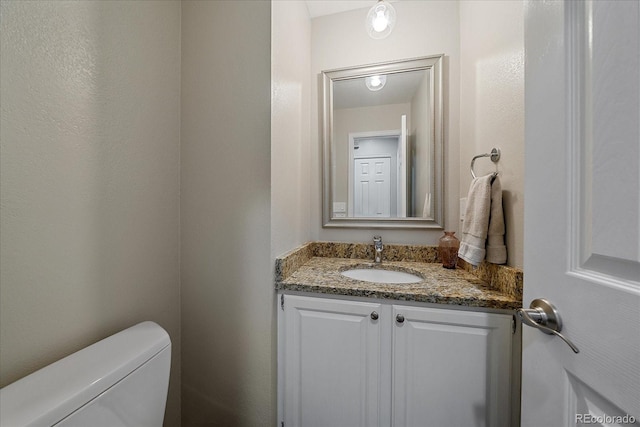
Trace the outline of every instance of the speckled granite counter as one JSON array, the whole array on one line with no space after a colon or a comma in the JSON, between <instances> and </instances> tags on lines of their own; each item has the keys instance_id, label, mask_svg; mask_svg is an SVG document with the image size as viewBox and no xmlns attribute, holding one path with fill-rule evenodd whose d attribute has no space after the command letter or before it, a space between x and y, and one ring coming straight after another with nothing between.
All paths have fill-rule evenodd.
<instances>
[{"instance_id":1,"label":"speckled granite counter","mask_svg":"<svg viewBox=\"0 0 640 427\"><path fill-rule=\"evenodd\" d=\"M424 278L421 282L410 284L389 284L360 281L343 276L340 272L354 268L380 268L369 260L370 245L314 242L305 245L279 258L276 262L276 286L277 290L296 291L397 300L500 309L515 309L522 306L521 280L523 275L515 269L516 282L513 286L503 283L498 284L488 283L465 269L460 268L453 270L444 269L437 261L437 248L425 246L385 245L385 260L382 266L386 269L409 272ZM519 276L520 284L516 283ZM508 271L507 276L512 277Z\"/></svg>"}]
</instances>

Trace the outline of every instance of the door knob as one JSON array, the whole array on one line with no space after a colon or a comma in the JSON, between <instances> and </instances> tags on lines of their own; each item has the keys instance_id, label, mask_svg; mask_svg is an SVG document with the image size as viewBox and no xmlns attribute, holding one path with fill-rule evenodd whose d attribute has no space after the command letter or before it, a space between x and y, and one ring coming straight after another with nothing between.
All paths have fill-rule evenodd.
<instances>
[{"instance_id":1,"label":"door knob","mask_svg":"<svg viewBox=\"0 0 640 427\"><path fill-rule=\"evenodd\" d=\"M523 324L536 328L549 335L555 335L562 339L576 354L579 353L579 349L568 339L559 332L562 330L562 323L560 315L555 306L545 299L536 299L531 302L530 309L520 308L516 311Z\"/></svg>"},{"instance_id":2,"label":"door knob","mask_svg":"<svg viewBox=\"0 0 640 427\"><path fill-rule=\"evenodd\" d=\"M379 317L378 313L375 311L374 311L370 314L370 318L373 320L377 320Z\"/></svg>"},{"instance_id":3,"label":"door knob","mask_svg":"<svg viewBox=\"0 0 640 427\"><path fill-rule=\"evenodd\" d=\"M405 320L404 316L401 314L397 314L396 319L397 322L399 323L403 323Z\"/></svg>"}]
</instances>

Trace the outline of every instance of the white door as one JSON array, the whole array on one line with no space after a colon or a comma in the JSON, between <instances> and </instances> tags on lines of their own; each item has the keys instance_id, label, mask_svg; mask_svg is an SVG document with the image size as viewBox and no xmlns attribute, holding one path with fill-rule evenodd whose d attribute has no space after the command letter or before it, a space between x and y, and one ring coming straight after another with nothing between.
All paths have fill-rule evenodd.
<instances>
[{"instance_id":1,"label":"white door","mask_svg":"<svg viewBox=\"0 0 640 427\"><path fill-rule=\"evenodd\" d=\"M640 6L638 1L548 1L528 0L525 10L526 93L525 208L524 306L537 298L545 298L557 307L563 322L562 333L580 350L577 355L559 338L525 326L523 336L522 427L594 425L603 426L640 424L640 92Z\"/></svg>"},{"instance_id":2,"label":"white door","mask_svg":"<svg viewBox=\"0 0 640 427\"><path fill-rule=\"evenodd\" d=\"M371 158L355 158L354 196L355 202L354 204L356 217L390 217L391 207L391 159L388 157L375 157Z\"/></svg>"},{"instance_id":3,"label":"white door","mask_svg":"<svg viewBox=\"0 0 640 427\"><path fill-rule=\"evenodd\" d=\"M397 216L403 218L407 217L408 209L408 178L409 180L407 164L408 166L408 140L407 117L406 115L401 115L401 132L398 145L398 171L397 175L398 179Z\"/></svg>"},{"instance_id":4,"label":"white door","mask_svg":"<svg viewBox=\"0 0 640 427\"><path fill-rule=\"evenodd\" d=\"M381 305L377 303L356 302L286 295L284 299L284 355L281 368L284 372L284 425L291 427L326 427L331 426L374 427L379 425L379 416L381 380L380 369L381 340L380 323L377 317L381 314Z\"/></svg>"},{"instance_id":5,"label":"white door","mask_svg":"<svg viewBox=\"0 0 640 427\"><path fill-rule=\"evenodd\" d=\"M438 427L510 427L510 381L511 367L512 317L508 315L393 305L394 328L393 333L393 366L392 403L393 427L433 426Z\"/></svg>"}]
</instances>

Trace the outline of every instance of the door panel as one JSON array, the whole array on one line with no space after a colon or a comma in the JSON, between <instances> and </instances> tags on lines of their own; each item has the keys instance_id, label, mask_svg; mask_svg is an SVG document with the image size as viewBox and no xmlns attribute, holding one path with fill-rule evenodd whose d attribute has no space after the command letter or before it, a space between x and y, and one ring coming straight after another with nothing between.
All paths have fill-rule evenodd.
<instances>
[{"instance_id":1,"label":"door panel","mask_svg":"<svg viewBox=\"0 0 640 427\"><path fill-rule=\"evenodd\" d=\"M570 27L574 68L585 70L584 75L578 74L575 79L576 91L568 101L571 109L569 115L576 136L572 145L572 156L575 165L571 170L571 191L576 198L571 221L578 226L572 229L572 270L580 270L583 274L597 277L606 273L611 281L620 278L638 281L640 277L640 215L639 211L640 201L640 125L640 37L638 25L638 1L610 5L605 2L588 2L584 6L569 9L568 14L577 24ZM584 53L576 52L582 46Z\"/></svg>"},{"instance_id":2,"label":"door panel","mask_svg":"<svg viewBox=\"0 0 640 427\"><path fill-rule=\"evenodd\" d=\"M525 161L525 305L535 298L546 298L554 304L562 317L564 334L577 345L581 353L575 354L559 339L531 328L523 330L522 426L554 425L561 426L590 425L585 419L588 415L631 416L640 419L640 180L640 7L638 1L528 2L525 11L526 90Z\"/></svg>"},{"instance_id":3,"label":"door panel","mask_svg":"<svg viewBox=\"0 0 640 427\"><path fill-rule=\"evenodd\" d=\"M391 160L387 157L379 157L377 158L358 158L354 160L355 164L355 186L354 190L355 206L355 217L390 217L391 211Z\"/></svg>"},{"instance_id":4,"label":"door panel","mask_svg":"<svg viewBox=\"0 0 640 427\"><path fill-rule=\"evenodd\" d=\"M510 392L511 316L494 314L401 306L394 306L393 317L400 315L405 319L401 323L396 322L393 332L393 427L428 425L441 427L480 426L492 427L509 426L510 416Z\"/></svg>"},{"instance_id":5,"label":"door panel","mask_svg":"<svg viewBox=\"0 0 640 427\"><path fill-rule=\"evenodd\" d=\"M287 295L284 302L285 336L284 361L285 382L284 403L285 426L315 427L340 426L367 427L379 425L380 389L380 329L378 321L371 318L372 311L381 312L381 304L323 299Z\"/></svg>"}]
</instances>

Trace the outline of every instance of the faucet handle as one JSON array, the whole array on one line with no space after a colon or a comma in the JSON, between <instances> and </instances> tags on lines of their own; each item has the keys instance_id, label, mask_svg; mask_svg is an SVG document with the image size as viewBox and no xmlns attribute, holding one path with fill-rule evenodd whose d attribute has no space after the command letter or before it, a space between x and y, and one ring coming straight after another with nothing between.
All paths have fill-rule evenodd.
<instances>
[{"instance_id":1,"label":"faucet handle","mask_svg":"<svg viewBox=\"0 0 640 427\"><path fill-rule=\"evenodd\" d=\"M374 236L374 252L375 250L374 261L376 263L380 263L382 260L382 252L384 248L381 236Z\"/></svg>"},{"instance_id":2,"label":"faucet handle","mask_svg":"<svg viewBox=\"0 0 640 427\"><path fill-rule=\"evenodd\" d=\"M382 241L382 237L380 236L374 236L373 240L375 253L374 256L374 262L377 263L381 263L382 261L382 252L384 248Z\"/></svg>"}]
</instances>

